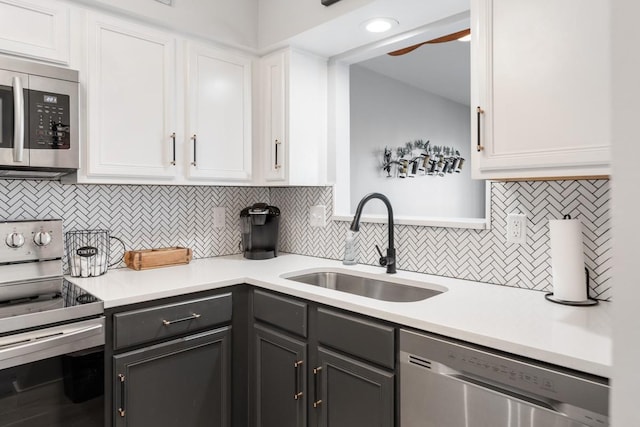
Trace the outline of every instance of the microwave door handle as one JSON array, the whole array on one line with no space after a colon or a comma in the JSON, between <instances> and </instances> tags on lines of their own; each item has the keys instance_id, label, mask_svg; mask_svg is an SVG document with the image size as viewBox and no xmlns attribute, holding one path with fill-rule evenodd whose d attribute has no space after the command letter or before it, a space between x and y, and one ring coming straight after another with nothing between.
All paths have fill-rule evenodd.
<instances>
[{"instance_id":1,"label":"microwave door handle","mask_svg":"<svg viewBox=\"0 0 640 427\"><path fill-rule=\"evenodd\" d=\"M20 76L14 76L12 81L14 100L14 162L23 162L24 152L24 128L25 124L24 109L24 96L22 83Z\"/></svg>"}]
</instances>

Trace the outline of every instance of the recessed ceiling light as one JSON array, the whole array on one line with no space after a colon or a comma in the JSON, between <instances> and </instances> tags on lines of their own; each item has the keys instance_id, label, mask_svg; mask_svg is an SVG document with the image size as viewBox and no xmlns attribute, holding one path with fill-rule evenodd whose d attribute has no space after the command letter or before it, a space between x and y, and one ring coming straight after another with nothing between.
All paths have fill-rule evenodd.
<instances>
[{"instance_id":1,"label":"recessed ceiling light","mask_svg":"<svg viewBox=\"0 0 640 427\"><path fill-rule=\"evenodd\" d=\"M368 20L361 24L367 31L374 33L382 33L388 31L399 24L397 20L390 18L375 18Z\"/></svg>"}]
</instances>

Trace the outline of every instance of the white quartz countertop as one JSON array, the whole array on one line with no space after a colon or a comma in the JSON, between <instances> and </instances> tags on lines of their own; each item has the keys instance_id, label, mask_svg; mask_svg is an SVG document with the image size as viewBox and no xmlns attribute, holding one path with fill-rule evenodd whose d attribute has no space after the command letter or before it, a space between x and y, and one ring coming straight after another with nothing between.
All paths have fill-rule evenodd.
<instances>
[{"instance_id":1,"label":"white quartz countertop","mask_svg":"<svg viewBox=\"0 0 640 427\"><path fill-rule=\"evenodd\" d=\"M108 308L244 283L333 306L426 331L435 333L604 377L610 377L612 358L611 303L604 302L592 307L576 307L560 305L546 301L542 292L514 288L402 271L394 275L387 275L384 268L364 265L345 266L339 261L289 254L282 254L276 258L268 260L248 260L239 255L219 257L196 260L187 265L140 271L126 269L110 270L106 275L90 278L67 278L104 301L104 307ZM292 272L315 270L348 270L372 277L447 291L434 297L418 302L386 302L305 284L285 279Z\"/></svg>"}]
</instances>

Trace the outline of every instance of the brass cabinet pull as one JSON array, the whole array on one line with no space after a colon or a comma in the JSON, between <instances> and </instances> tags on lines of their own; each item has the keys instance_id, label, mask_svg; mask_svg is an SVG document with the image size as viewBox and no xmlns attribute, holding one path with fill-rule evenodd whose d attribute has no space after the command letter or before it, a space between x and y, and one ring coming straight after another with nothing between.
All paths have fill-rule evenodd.
<instances>
[{"instance_id":1,"label":"brass cabinet pull","mask_svg":"<svg viewBox=\"0 0 640 427\"><path fill-rule=\"evenodd\" d=\"M300 376L299 374L300 368L303 364L303 360L298 361L294 362L294 400L296 400L300 399L303 395L303 391L301 391L300 380Z\"/></svg>"},{"instance_id":2,"label":"brass cabinet pull","mask_svg":"<svg viewBox=\"0 0 640 427\"><path fill-rule=\"evenodd\" d=\"M322 367L318 367L313 369L314 383L314 391L313 408L317 408L322 404L322 400L318 399L319 391L319 383L318 376L320 373L322 369Z\"/></svg>"},{"instance_id":3,"label":"brass cabinet pull","mask_svg":"<svg viewBox=\"0 0 640 427\"><path fill-rule=\"evenodd\" d=\"M187 317L173 320L162 320L163 325L168 326L172 324L183 322L187 321L194 320L201 317L201 315L196 313L191 314L193 315Z\"/></svg>"},{"instance_id":4,"label":"brass cabinet pull","mask_svg":"<svg viewBox=\"0 0 640 427\"><path fill-rule=\"evenodd\" d=\"M481 152L484 148L481 143L481 115L484 114L484 110L479 106L477 108L477 152Z\"/></svg>"},{"instance_id":5,"label":"brass cabinet pull","mask_svg":"<svg viewBox=\"0 0 640 427\"><path fill-rule=\"evenodd\" d=\"M123 374L118 374L118 376L120 383L120 405L118 409L119 416L121 417L125 417L125 413L126 413L124 406L125 392L125 375Z\"/></svg>"},{"instance_id":6,"label":"brass cabinet pull","mask_svg":"<svg viewBox=\"0 0 640 427\"><path fill-rule=\"evenodd\" d=\"M274 165L275 169L279 169L281 168L281 164L278 161L278 148L281 144L281 141L277 139L275 141L275 158Z\"/></svg>"},{"instance_id":7,"label":"brass cabinet pull","mask_svg":"<svg viewBox=\"0 0 640 427\"><path fill-rule=\"evenodd\" d=\"M172 151L173 149L172 161L169 163L174 166L176 165L176 134L174 131L171 135L172 141Z\"/></svg>"}]
</instances>

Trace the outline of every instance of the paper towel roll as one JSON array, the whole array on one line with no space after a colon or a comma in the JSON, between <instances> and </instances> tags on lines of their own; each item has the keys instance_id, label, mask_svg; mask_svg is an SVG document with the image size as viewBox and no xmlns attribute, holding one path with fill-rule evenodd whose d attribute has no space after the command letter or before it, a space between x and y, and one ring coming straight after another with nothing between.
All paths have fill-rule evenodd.
<instances>
[{"instance_id":1,"label":"paper towel roll","mask_svg":"<svg viewBox=\"0 0 640 427\"><path fill-rule=\"evenodd\" d=\"M549 220L553 286L553 295L556 299L574 302L584 301L588 299L586 284L582 232L582 225L579 219Z\"/></svg>"}]
</instances>

